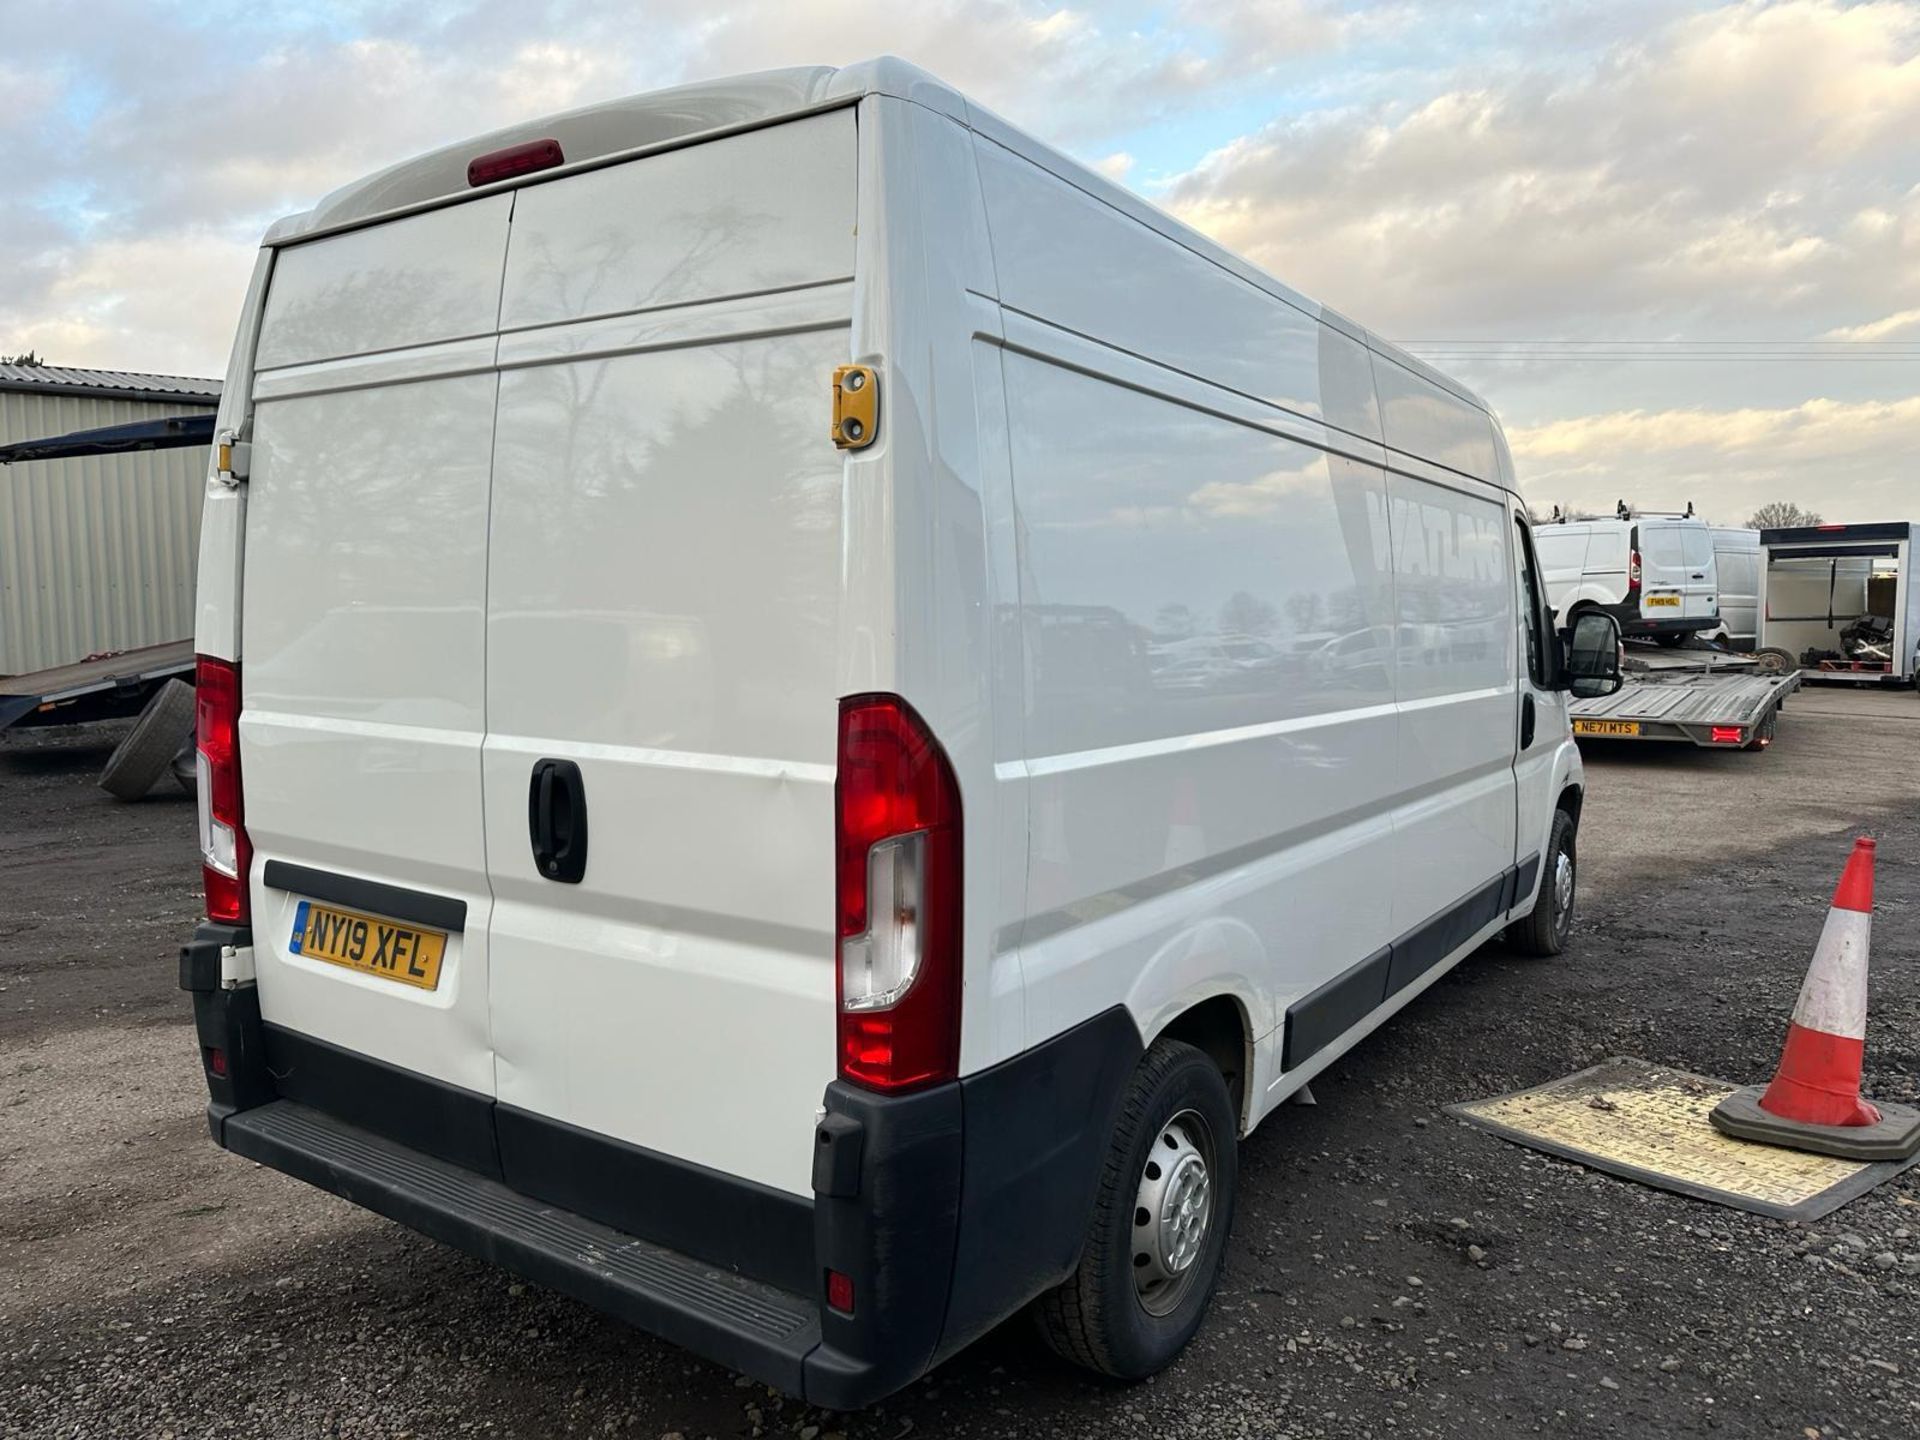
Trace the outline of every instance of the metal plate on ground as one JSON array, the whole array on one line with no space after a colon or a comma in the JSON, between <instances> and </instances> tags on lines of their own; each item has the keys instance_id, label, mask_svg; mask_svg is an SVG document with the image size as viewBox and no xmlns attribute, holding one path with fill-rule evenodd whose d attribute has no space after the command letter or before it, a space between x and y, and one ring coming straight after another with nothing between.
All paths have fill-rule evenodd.
<instances>
[{"instance_id":1,"label":"metal plate on ground","mask_svg":"<svg viewBox=\"0 0 1920 1440\"><path fill-rule=\"evenodd\" d=\"M1615 1058L1544 1086L1447 1107L1448 1112L1503 1138L1612 1174L1692 1197L1776 1218L1812 1220L1828 1214L1920 1160L1863 1163L1733 1139L1715 1130L1708 1118L1713 1108L1740 1086L1631 1058Z\"/></svg>"}]
</instances>

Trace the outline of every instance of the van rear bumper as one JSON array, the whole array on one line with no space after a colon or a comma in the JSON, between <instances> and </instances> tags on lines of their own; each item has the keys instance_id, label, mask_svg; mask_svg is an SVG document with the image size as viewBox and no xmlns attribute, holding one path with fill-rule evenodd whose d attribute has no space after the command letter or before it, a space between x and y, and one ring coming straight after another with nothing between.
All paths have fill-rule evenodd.
<instances>
[{"instance_id":1,"label":"van rear bumper","mask_svg":"<svg viewBox=\"0 0 1920 1440\"><path fill-rule=\"evenodd\" d=\"M1695 633L1716 628L1722 623L1718 615L1706 617L1651 618L1643 615L1637 600L1602 607L1612 614L1620 624L1623 635L1646 635L1680 633Z\"/></svg>"},{"instance_id":2,"label":"van rear bumper","mask_svg":"<svg viewBox=\"0 0 1920 1440\"><path fill-rule=\"evenodd\" d=\"M772 1385L797 1394L804 1389L804 1361L820 1345L819 1309L807 1299L657 1246L541 1202L468 1170L385 1139L293 1101L277 1100L224 1118L217 1137L226 1148L345 1198Z\"/></svg>"},{"instance_id":3,"label":"van rear bumper","mask_svg":"<svg viewBox=\"0 0 1920 1440\"><path fill-rule=\"evenodd\" d=\"M181 956L181 986L190 991L210 1094L209 1127L217 1144L315 1185L820 1406L855 1409L893 1393L1069 1275L1077 1264L1117 1103L1142 1047L1129 1015L1119 1006L995 1068L905 1096L880 1096L836 1082L828 1086L816 1137L812 1203L723 1176L496 1105L485 1097L441 1094L431 1129L398 1133L366 1096L439 1083L264 1025L252 985L222 988L219 949L249 944L247 932L203 924ZM852 1277L856 1305L847 1315L823 1303L827 1269ZM445 1142L478 1105L483 1113L487 1144ZM515 1169L515 1146L534 1162ZM708 1222L690 1229L689 1210Z\"/></svg>"}]
</instances>

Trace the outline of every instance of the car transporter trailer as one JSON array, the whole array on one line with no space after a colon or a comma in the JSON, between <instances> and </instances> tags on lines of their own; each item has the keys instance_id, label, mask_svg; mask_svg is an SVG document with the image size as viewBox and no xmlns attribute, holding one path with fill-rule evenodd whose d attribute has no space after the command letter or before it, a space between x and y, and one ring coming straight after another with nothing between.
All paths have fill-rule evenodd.
<instances>
[{"instance_id":1,"label":"car transporter trailer","mask_svg":"<svg viewBox=\"0 0 1920 1440\"><path fill-rule=\"evenodd\" d=\"M1573 701L1569 710L1575 738L1683 742L1706 748L1763 750L1772 740L1778 713L1787 696L1800 686L1800 673L1790 668L1776 668L1772 658L1693 650L1667 653L1629 641L1623 688L1609 696Z\"/></svg>"}]
</instances>

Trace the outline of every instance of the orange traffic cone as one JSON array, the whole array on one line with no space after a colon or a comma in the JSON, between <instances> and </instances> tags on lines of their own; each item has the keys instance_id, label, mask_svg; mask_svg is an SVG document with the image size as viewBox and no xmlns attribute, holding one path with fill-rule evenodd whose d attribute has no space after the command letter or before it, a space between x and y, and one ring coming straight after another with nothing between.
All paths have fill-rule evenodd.
<instances>
[{"instance_id":1,"label":"orange traffic cone","mask_svg":"<svg viewBox=\"0 0 1920 1440\"><path fill-rule=\"evenodd\" d=\"M1792 1016L1778 1071L1763 1093L1750 1089L1734 1093L1711 1113L1714 1126L1733 1136L1859 1159L1899 1159L1920 1151L1920 1112L1896 1105L1878 1109L1859 1094L1863 1070L1875 841L1862 837L1855 841Z\"/></svg>"},{"instance_id":2,"label":"orange traffic cone","mask_svg":"<svg viewBox=\"0 0 1920 1440\"><path fill-rule=\"evenodd\" d=\"M1858 838L1838 884L1813 960L1794 1009L1777 1074L1758 1103L1771 1114L1803 1123L1832 1126L1870 1126L1882 1119L1879 1111L1861 1097L1867 999L1867 973L1873 898L1875 840Z\"/></svg>"}]
</instances>

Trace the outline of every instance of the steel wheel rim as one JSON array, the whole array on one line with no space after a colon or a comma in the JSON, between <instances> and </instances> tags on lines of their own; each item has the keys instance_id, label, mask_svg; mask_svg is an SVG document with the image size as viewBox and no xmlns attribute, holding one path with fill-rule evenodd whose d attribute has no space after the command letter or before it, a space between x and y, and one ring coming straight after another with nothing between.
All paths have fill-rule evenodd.
<instances>
[{"instance_id":1,"label":"steel wheel rim","mask_svg":"<svg viewBox=\"0 0 1920 1440\"><path fill-rule=\"evenodd\" d=\"M1162 1318L1177 1309L1193 1287L1200 1257L1206 1249L1214 1213L1214 1142L1209 1125L1197 1111L1181 1110L1161 1126L1144 1161L1133 1213L1130 1240L1132 1269L1137 1300L1150 1315Z\"/></svg>"},{"instance_id":2,"label":"steel wheel rim","mask_svg":"<svg viewBox=\"0 0 1920 1440\"><path fill-rule=\"evenodd\" d=\"M1556 927L1563 931L1569 924L1575 889L1574 861L1570 852L1563 848L1556 853L1554 865L1553 882L1556 905Z\"/></svg>"}]
</instances>

